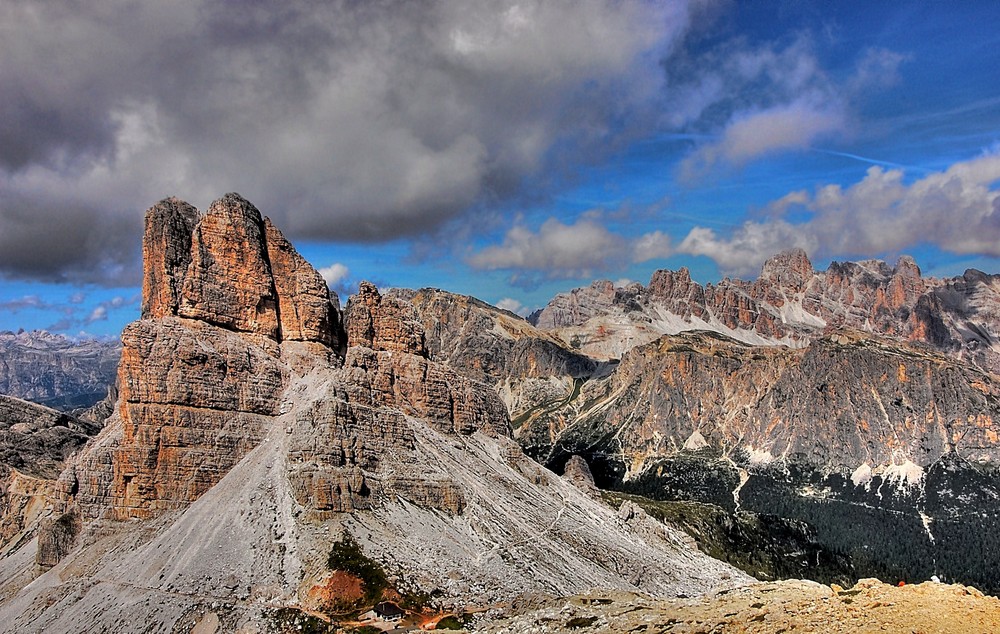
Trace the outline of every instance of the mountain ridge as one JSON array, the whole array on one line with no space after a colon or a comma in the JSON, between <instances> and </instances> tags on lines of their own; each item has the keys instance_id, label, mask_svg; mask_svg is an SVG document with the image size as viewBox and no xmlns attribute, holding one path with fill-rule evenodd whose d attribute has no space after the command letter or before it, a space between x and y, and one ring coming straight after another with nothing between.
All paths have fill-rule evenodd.
<instances>
[{"instance_id":1,"label":"mountain ridge","mask_svg":"<svg viewBox=\"0 0 1000 634\"><path fill-rule=\"evenodd\" d=\"M962 276L943 279L923 277L914 259L902 255L894 267L879 260L831 263L826 271L816 272L804 250L796 249L779 253L766 260L759 277L751 282L729 278L704 286L692 280L688 269L654 271L647 286L636 283L617 288L609 281L600 281L556 296L532 317L536 325L593 356L618 358L629 348L664 335L696 329L713 330L751 344L801 346L835 328L848 328L916 343L925 343L995 373L1000 371L1000 277L969 268Z\"/></svg>"},{"instance_id":2,"label":"mountain ridge","mask_svg":"<svg viewBox=\"0 0 1000 634\"><path fill-rule=\"evenodd\" d=\"M364 596L351 595L350 587L368 588L379 598L384 588L332 566L334 550L350 539L400 592L416 592L437 606L493 605L530 592L573 593L594 585L673 596L750 583L748 576L691 548L690 540L635 508L611 509L526 457L512 438L507 408L491 387L431 359L424 326L413 303L364 284L342 312L318 275L247 200L229 193L197 216L178 199L166 199L147 212L143 316L124 330L117 405L100 434L70 459L56 480L47 480L43 507L17 544L8 544L0 561L0 632L71 632L80 628L172 632L199 625L208 631L285 631L306 614L339 615L345 606L364 607Z\"/></svg>"}]
</instances>

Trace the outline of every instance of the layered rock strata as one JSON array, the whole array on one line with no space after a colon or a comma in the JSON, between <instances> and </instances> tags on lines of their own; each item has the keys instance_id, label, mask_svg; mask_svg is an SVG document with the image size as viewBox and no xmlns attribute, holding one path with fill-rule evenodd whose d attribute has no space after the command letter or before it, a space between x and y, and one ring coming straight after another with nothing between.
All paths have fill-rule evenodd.
<instances>
[{"instance_id":1,"label":"layered rock strata","mask_svg":"<svg viewBox=\"0 0 1000 634\"><path fill-rule=\"evenodd\" d=\"M746 455L758 462L784 461L849 476L861 465L889 467L909 462L921 470L953 451L972 461L1000 462L1000 386L991 375L957 362L944 355L855 332L842 331L814 340L808 348L754 347L714 333L700 332L668 336L629 351L611 375L585 383L576 398L562 407L530 421L518 431L521 441L545 462L561 462L568 455L585 451L618 456L632 474L640 472L646 459L706 448L727 455Z\"/></svg>"},{"instance_id":2,"label":"layered rock strata","mask_svg":"<svg viewBox=\"0 0 1000 634\"><path fill-rule=\"evenodd\" d=\"M491 384L501 396L515 425L520 424L531 412L552 406L565 400L580 382L603 370L601 363L565 347L559 339L530 324L520 317L471 297L449 293L438 289L396 290L390 292L412 306L417 320L422 324L428 357L470 378Z\"/></svg>"},{"instance_id":3,"label":"layered rock strata","mask_svg":"<svg viewBox=\"0 0 1000 634\"><path fill-rule=\"evenodd\" d=\"M91 339L78 340L42 331L0 332L0 393L58 409L65 410L90 407L101 400L114 383L120 352L120 342Z\"/></svg>"},{"instance_id":4,"label":"layered rock strata","mask_svg":"<svg viewBox=\"0 0 1000 634\"><path fill-rule=\"evenodd\" d=\"M83 623L93 629L174 631L199 625L190 615L211 613L222 630L242 630L305 603L332 578L327 558L332 544L348 533L399 582L452 604L497 602L544 587L571 593L595 583L663 594L689 593L747 583L747 577L690 549L669 529L644 514L623 518L527 458L513 441L507 409L492 387L434 360L423 320L413 302L366 285L348 303L343 320L316 272L250 203L230 193L195 220L190 207L176 200L163 201L148 213L143 318L125 329L117 408L104 429L61 473L36 542L22 542L0 565L15 581L28 575L29 565L53 569L0 605L0 631L75 631Z\"/></svg>"}]
</instances>

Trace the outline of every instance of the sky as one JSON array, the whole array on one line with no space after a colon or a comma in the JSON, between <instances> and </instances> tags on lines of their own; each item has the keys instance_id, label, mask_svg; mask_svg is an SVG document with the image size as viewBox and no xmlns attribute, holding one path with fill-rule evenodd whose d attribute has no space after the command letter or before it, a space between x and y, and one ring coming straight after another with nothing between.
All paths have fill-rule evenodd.
<instances>
[{"instance_id":1,"label":"sky","mask_svg":"<svg viewBox=\"0 0 1000 634\"><path fill-rule=\"evenodd\" d=\"M475 296L524 315L556 294L601 279L648 282L653 270L686 266L702 284L728 276L753 279L768 256L792 247L805 248L818 270L834 261L915 256L925 275L956 276L968 268L1000 273L1000 2L861 1L589 0L225 1L0 0L0 330L43 329L72 336L116 337L125 324L139 317L142 225L146 208L173 195L203 209L227 192L237 191L270 217L345 301L364 278L382 287L435 287Z\"/></svg>"}]
</instances>

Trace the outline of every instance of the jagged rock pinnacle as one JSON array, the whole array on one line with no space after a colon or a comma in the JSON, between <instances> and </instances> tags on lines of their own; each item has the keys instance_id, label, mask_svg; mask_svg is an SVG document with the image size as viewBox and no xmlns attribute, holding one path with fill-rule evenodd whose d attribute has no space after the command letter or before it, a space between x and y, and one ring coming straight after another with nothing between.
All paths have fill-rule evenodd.
<instances>
[{"instance_id":1,"label":"jagged rock pinnacle","mask_svg":"<svg viewBox=\"0 0 1000 634\"><path fill-rule=\"evenodd\" d=\"M312 341L335 349L340 344L338 312L322 277L254 205L236 193L230 193L215 201L203 217L193 206L176 198L167 198L147 211L143 245L144 273L142 318L152 319L174 315L207 322L230 330L264 336L274 340Z\"/></svg>"},{"instance_id":2,"label":"jagged rock pinnacle","mask_svg":"<svg viewBox=\"0 0 1000 634\"><path fill-rule=\"evenodd\" d=\"M201 320L233 330L258 334L274 339L279 339L278 299L271 273L264 238L263 220L257 208L237 194L230 193L213 203L193 233L191 261L185 276L179 309L180 316Z\"/></svg>"},{"instance_id":3,"label":"jagged rock pinnacle","mask_svg":"<svg viewBox=\"0 0 1000 634\"><path fill-rule=\"evenodd\" d=\"M161 201L148 210L145 217L145 230L143 242L143 291L141 315L145 319L177 314L181 287L186 271L190 263L192 235L199 219L199 211L184 201L171 197Z\"/></svg>"}]
</instances>

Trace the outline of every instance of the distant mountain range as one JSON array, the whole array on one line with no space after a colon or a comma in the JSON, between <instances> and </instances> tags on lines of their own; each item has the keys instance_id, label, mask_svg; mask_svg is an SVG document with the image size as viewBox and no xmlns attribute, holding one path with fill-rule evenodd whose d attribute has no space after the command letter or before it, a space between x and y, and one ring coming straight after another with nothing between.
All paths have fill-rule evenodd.
<instances>
[{"instance_id":1,"label":"distant mountain range","mask_svg":"<svg viewBox=\"0 0 1000 634\"><path fill-rule=\"evenodd\" d=\"M121 351L121 344L117 340L75 339L43 331L0 331L0 393L28 400L64 411L90 407L105 397L114 383Z\"/></svg>"}]
</instances>

